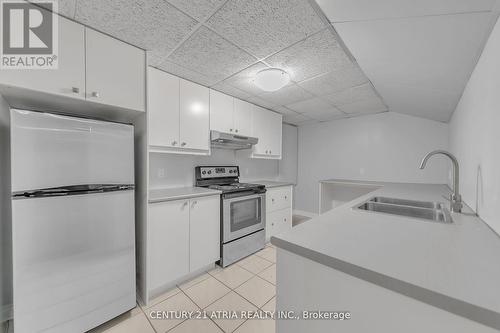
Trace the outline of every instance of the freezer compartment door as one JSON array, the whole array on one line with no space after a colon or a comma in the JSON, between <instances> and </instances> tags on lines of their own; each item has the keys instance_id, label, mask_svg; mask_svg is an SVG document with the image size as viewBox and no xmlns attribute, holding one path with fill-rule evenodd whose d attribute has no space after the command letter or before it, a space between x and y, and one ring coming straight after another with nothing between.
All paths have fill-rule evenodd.
<instances>
[{"instance_id":1,"label":"freezer compartment door","mask_svg":"<svg viewBox=\"0 0 500 333\"><path fill-rule=\"evenodd\" d=\"M134 184L134 137L133 126L129 125L37 112L12 109L11 114L12 189L13 192L37 189L52 188L62 186L88 184Z\"/></svg>"},{"instance_id":2,"label":"freezer compartment door","mask_svg":"<svg viewBox=\"0 0 500 333\"><path fill-rule=\"evenodd\" d=\"M135 264L134 191L125 191L58 197L32 198L12 201L13 217L14 324L16 333L33 332L84 332L134 307L135 303Z\"/></svg>"}]
</instances>

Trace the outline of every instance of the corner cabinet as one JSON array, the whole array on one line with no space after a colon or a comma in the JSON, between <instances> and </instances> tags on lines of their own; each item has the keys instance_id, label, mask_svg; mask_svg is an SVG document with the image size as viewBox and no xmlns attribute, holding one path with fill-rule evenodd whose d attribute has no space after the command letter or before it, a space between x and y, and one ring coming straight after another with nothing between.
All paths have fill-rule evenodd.
<instances>
[{"instance_id":1,"label":"corner cabinet","mask_svg":"<svg viewBox=\"0 0 500 333\"><path fill-rule=\"evenodd\" d=\"M211 196L180 200L153 203L149 204L147 252L148 256L148 267L147 288L150 299L185 279L192 273L196 273L212 265L220 259L220 195L212 195Z\"/></svg>"},{"instance_id":2,"label":"corner cabinet","mask_svg":"<svg viewBox=\"0 0 500 333\"><path fill-rule=\"evenodd\" d=\"M209 115L209 89L200 85L182 79L157 69L149 67L147 85L149 129L149 150L155 152L206 155L210 154L209 128L210 124Z\"/></svg>"},{"instance_id":3,"label":"corner cabinet","mask_svg":"<svg viewBox=\"0 0 500 333\"><path fill-rule=\"evenodd\" d=\"M268 110L261 107L255 106L252 115L252 135L259 139L258 143L253 148L251 157L255 158L272 159L281 159L282 151L282 115Z\"/></svg>"}]
</instances>

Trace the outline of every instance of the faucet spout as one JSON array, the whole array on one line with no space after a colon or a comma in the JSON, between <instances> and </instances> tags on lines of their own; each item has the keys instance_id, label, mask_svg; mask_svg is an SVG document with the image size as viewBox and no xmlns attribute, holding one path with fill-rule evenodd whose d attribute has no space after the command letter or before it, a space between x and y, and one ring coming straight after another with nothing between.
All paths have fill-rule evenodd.
<instances>
[{"instance_id":1,"label":"faucet spout","mask_svg":"<svg viewBox=\"0 0 500 333\"><path fill-rule=\"evenodd\" d=\"M459 192L459 164L457 159L454 155L447 151L443 150L436 150L427 154L422 160L420 165L420 169L424 169L428 161L432 156L437 155L443 155L448 157L452 161L453 169L452 167L453 185L453 192L450 196L450 210L453 212L461 212L463 206L461 196Z\"/></svg>"}]
</instances>

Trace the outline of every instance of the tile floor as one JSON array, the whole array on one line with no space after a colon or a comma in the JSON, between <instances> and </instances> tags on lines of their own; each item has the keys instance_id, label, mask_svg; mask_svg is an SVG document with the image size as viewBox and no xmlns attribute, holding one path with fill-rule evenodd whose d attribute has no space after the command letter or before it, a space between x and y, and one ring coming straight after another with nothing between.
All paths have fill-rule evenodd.
<instances>
[{"instance_id":1,"label":"tile floor","mask_svg":"<svg viewBox=\"0 0 500 333\"><path fill-rule=\"evenodd\" d=\"M232 318L202 319L155 319L150 316L155 311L205 310L209 314L220 310L243 311L275 311L276 275L276 249L269 243L266 248L224 269L218 267L174 288L152 300L147 308L139 306L89 332L92 333L183 333L220 333L224 332L249 333L268 333L275 332L275 323L273 319L252 319Z\"/></svg>"}]
</instances>

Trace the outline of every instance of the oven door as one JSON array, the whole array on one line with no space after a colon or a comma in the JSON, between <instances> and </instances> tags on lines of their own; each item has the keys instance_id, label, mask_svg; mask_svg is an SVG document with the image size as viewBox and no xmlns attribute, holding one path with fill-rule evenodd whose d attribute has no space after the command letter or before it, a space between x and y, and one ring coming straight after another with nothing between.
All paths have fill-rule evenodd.
<instances>
[{"instance_id":1,"label":"oven door","mask_svg":"<svg viewBox=\"0 0 500 333\"><path fill-rule=\"evenodd\" d=\"M247 194L237 193L226 195L223 199L223 242L225 243L244 236L259 230L264 229L265 225L265 193L259 194Z\"/></svg>"}]
</instances>

